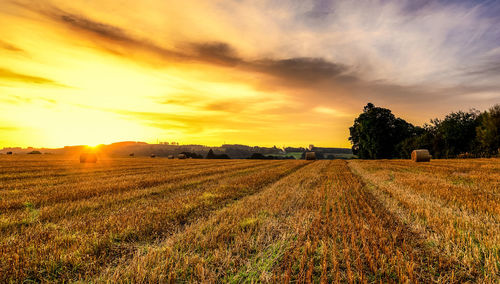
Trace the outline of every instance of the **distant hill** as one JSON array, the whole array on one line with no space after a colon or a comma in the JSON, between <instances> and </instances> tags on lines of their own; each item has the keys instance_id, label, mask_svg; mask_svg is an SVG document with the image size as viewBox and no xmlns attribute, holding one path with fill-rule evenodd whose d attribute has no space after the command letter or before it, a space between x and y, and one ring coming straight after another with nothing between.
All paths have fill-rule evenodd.
<instances>
[{"instance_id":1,"label":"distant hill","mask_svg":"<svg viewBox=\"0 0 500 284\"><path fill-rule=\"evenodd\" d=\"M187 145L149 144L145 142L123 141L105 145L99 145L95 147L97 151L111 157L124 156L129 156L133 153L135 157L146 156L150 156L153 154L158 157L166 157L170 155L177 155L184 152L200 154L205 157L211 148L216 155L225 154L232 158L247 158L251 156L255 153L266 155L271 155L284 156L289 154L306 152L306 148L302 148L286 147L287 148L270 147L250 146L238 144L225 144L219 147L214 147L202 145ZM73 155L86 151L87 146L66 146L62 148L36 148L30 147L26 148L14 147L6 147L0 151L1 155L9 152L13 152L13 154L26 154L33 151L39 151L44 154ZM314 147L312 151L318 151L327 154L352 154L351 149L345 148L332 148Z\"/></svg>"}]
</instances>

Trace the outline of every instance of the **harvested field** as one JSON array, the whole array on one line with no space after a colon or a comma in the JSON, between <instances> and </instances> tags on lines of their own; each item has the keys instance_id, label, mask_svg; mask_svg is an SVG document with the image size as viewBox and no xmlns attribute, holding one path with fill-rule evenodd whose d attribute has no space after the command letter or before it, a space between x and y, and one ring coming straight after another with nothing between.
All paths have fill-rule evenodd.
<instances>
[{"instance_id":1,"label":"harvested field","mask_svg":"<svg viewBox=\"0 0 500 284\"><path fill-rule=\"evenodd\" d=\"M496 282L500 280L500 159L454 160L433 160L429 163L414 163L402 160L372 161L217 160L129 158L101 159L94 165L56 156L30 156L0 156L0 282L48 281L129 282L241 282L245 281L282 282L437 282L448 283L470 281Z\"/></svg>"}]
</instances>

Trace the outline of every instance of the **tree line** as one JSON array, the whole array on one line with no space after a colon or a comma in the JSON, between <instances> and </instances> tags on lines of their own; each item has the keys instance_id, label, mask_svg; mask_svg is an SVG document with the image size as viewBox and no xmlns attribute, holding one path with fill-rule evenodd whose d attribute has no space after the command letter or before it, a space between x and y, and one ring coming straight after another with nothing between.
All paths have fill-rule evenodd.
<instances>
[{"instance_id":1,"label":"tree line","mask_svg":"<svg viewBox=\"0 0 500 284\"><path fill-rule=\"evenodd\" d=\"M408 158L414 149L428 149L434 158L477 157L491 157L499 154L500 140L500 104L496 104L488 110L483 112L473 109L466 111L451 112L442 119L432 119L421 127L412 125L401 118L395 117L389 109L378 107L369 102L364 108L362 113L354 120L354 124L350 129L350 140L354 154L364 159L399 158Z\"/></svg>"}]
</instances>

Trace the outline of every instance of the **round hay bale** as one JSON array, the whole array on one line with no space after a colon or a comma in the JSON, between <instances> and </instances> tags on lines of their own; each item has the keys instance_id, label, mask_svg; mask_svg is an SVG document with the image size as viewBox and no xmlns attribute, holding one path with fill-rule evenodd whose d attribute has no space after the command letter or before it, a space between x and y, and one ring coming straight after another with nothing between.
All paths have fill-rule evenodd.
<instances>
[{"instance_id":1,"label":"round hay bale","mask_svg":"<svg viewBox=\"0 0 500 284\"><path fill-rule=\"evenodd\" d=\"M178 157L178 159L185 159L188 157L184 154L180 154L176 157Z\"/></svg>"},{"instance_id":2,"label":"round hay bale","mask_svg":"<svg viewBox=\"0 0 500 284\"><path fill-rule=\"evenodd\" d=\"M305 157L306 160L316 160L316 156L315 152L306 152Z\"/></svg>"},{"instance_id":3,"label":"round hay bale","mask_svg":"<svg viewBox=\"0 0 500 284\"><path fill-rule=\"evenodd\" d=\"M432 157L427 149L418 149L411 152L411 159L415 162L428 162L431 160L431 156Z\"/></svg>"},{"instance_id":4,"label":"round hay bale","mask_svg":"<svg viewBox=\"0 0 500 284\"><path fill-rule=\"evenodd\" d=\"M168 159L174 159L174 155L168 155Z\"/></svg>"},{"instance_id":5,"label":"round hay bale","mask_svg":"<svg viewBox=\"0 0 500 284\"><path fill-rule=\"evenodd\" d=\"M80 156L80 163L96 163L97 161L97 155L94 153L82 153Z\"/></svg>"}]
</instances>

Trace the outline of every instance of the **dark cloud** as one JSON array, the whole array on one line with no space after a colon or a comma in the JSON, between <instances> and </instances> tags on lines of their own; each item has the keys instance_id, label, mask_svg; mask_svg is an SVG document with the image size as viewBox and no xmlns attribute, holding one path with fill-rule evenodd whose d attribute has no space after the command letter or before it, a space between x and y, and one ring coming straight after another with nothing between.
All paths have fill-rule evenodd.
<instances>
[{"instance_id":1,"label":"dark cloud","mask_svg":"<svg viewBox=\"0 0 500 284\"><path fill-rule=\"evenodd\" d=\"M500 59L497 59L497 61L488 62L482 65L471 68L465 72L466 75L479 76L488 78L495 77L499 78L500 80Z\"/></svg>"},{"instance_id":2,"label":"dark cloud","mask_svg":"<svg viewBox=\"0 0 500 284\"><path fill-rule=\"evenodd\" d=\"M149 41L143 39L139 39L131 35L121 28L89 19L84 16L68 13L58 9L54 9L55 12L47 14L53 19L70 27L79 31L89 33L105 41L117 43L125 47L129 47L153 53L167 59L180 59L185 56L179 53L154 44ZM111 53L123 55L122 48L114 49L108 46L103 47Z\"/></svg>"},{"instance_id":3,"label":"dark cloud","mask_svg":"<svg viewBox=\"0 0 500 284\"><path fill-rule=\"evenodd\" d=\"M16 52L24 52L24 50L16 46L4 41L0 40L0 49L3 49Z\"/></svg>"},{"instance_id":4,"label":"dark cloud","mask_svg":"<svg viewBox=\"0 0 500 284\"><path fill-rule=\"evenodd\" d=\"M215 111L219 111L235 113L239 113L244 109L245 109L248 104L248 103L229 101L217 101L206 104L203 108L204 110Z\"/></svg>"},{"instance_id":5,"label":"dark cloud","mask_svg":"<svg viewBox=\"0 0 500 284\"><path fill-rule=\"evenodd\" d=\"M128 56L127 51L135 51L140 50L153 53L158 56L168 59L177 59L184 56L177 52L164 48L144 39L136 38L125 30L119 27L109 24L97 21L89 18L84 15L77 14L66 11L47 3L40 5L25 4L21 3L15 3L19 6L29 11L34 12L75 31L91 40L104 50L115 55Z\"/></svg>"},{"instance_id":6,"label":"dark cloud","mask_svg":"<svg viewBox=\"0 0 500 284\"><path fill-rule=\"evenodd\" d=\"M327 79L337 78L342 79L341 75L348 71L347 67L343 65L327 61L321 58L291 58L282 60L268 59L264 59L250 63L249 66L254 70L288 80L304 82L315 82Z\"/></svg>"},{"instance_id":7,"label":"dark cloud","mask_svg":"<svg viewBox=\"0 0 500 284\"><path fill-rule=\"evenodd\" d=\"M188 46L187 50L180 51L163 47L148 40L134 36L122 28L90 19L83 15L74 14L60 9L56 7L49 6L42 9L37 8L36 12L47 17L56 22L81 33L85 34L105 51L120 56L129 56L137 51L147 52L160 57L167 61L163 63L174 62L199 61L218 65L233 66L243 61L237 56L235 51L230 45L220 42L213 42L193 43L183 44ZM153 64L157 65L156 60ZM109 45L111 43L116 45Z\"/></svg>"},{"instance_id":8,"label":"dark cloud","mask_svg":"<svg viewBox=\"0 0 500 284\"><path fill-rule=\"evenodd\" d=\"M166 60L165 64L172 62L200 62L227 67L237 67L244 71L258 72L270 75L295 84L300 83L315 83L322 80L353 80L354 76L347 73L347 66L331 62L321 58L295 58L279 59L265 58L258 60L247 60L239 56L234 48L225 42L194 42L182 44L187 47L180 50L167 49L146 40L137 38L121 28L115 26L90 19L85 16L64 11L56 7L44 6L44 8L28 8L35 9L39 13L59 23L88 35L97 43L113 43L117 45L102 44L101 48L115 55L125 56L138 50L149 52ZM321 10L326 3L318 5L317 9ZM160 64L155 60L154 65Z\"/></svg>"},{"instance_id":9,"label":"dark cloud","mask_svg":"<svg viewBox=\"0 0 500 284\"><path fill-rule=\"evenodd\" d=\"M41 15L54 21L64 23L70 26L102 36L110 38L114 40L128 41L129 39L125 31L118 27L89 19L82 15L73 14L63 10L53 5L49 2L28 2L14 1L13 4L28 11Z\"/></svg>"},{"instance_id":10,"label":"dark cloud","mask_svg":"<svg viewBox=\"0 0 500 284\"><path fill-rule=\"evenodd\" d=\"M404 13L408 14L417 13L428 8L433 4L436 4L436 1L430 0L412 0L410 1L402 1L402 5L403 5L402 9Z\"/></svg>"},{"instance_id":11,"label":"dark cloud","mask_svg":"<svg viewBox=\"0 0 500 284\"><path fill-rule=\"evenodd\" d=\"M5 79L9 81L16 81L25 83L38 84L46 84L58 86L64 86L52 80L45 78L41 77L22 74L11 71L7 69L4 69L0 68L0 79Z\"/></svg>"},{"instance_id":12,"label":"dark cloud","mask_svg":"<svg viewBox=\"0 0 500 284\"><path fill-rule=\"evenodd\" d=\"M310 11L306 12L304 15L305 17L315 21L320 20L329 15L333 13L334 13L334 1L332 0L317 0L313 2L313 6Z\"/></svg>"},{"instance_id":13,"label":"dark cloud","mask_svg":"<svg viewBox=\"0 0 500 284\"><path fill-rule=\"evenodd\" d=\"M261 106L266 106L269 101L268 99L256 98L250 98L240 99L234 98L236 99L214 100L210 101L201 106L201 110L216 111L230 113L255 113L255 110L262 112Z\"/></svg>"},{"instance_id":14,"label":"dark cloud","mask_svg":"<svg viewBox=\"0 0 500 284\"><path fill-rule=\"evenodd\" d=\"M73 27L90 32L103 37L118 41L128 42L132 41L130 37L121 29L117 27L110 25L90 20L84 17L71 14L60 11L60 12L52 16L52 17Z\"/></svg>"},{"instance_id":15,"label":"dark cloud","mask_svg":"<svg viewBox=\"0 0 500 284\"><path fill-rule=\"evenodd\" d=\"M217 64L224 65L233 66L243 62L243 60L237 56L236 52L229 44L220 42L211 42L207 43L192 43L190 44L193 48L196 54L199 58L201 60Z\"/></svg>"},{"instance_id":16,"label":"dark cloud","mask_svg":"<svg viewBox=\"0 0 500 284\"><path fill-rule=\"evenodd\" d=\"M185 50L180 51L164 48L146 40L136 38L121 28L115 26L90 19L83 15L79 15L67 12L55 7L46 7L43 9L38 8L37 12L48 17L53 20L71 28L88 34L95 38L109 42L113 42L117 44L119 48L114 49L108 45L102 46L108 51L118 55L124 55L123 48L139 49L150 52L170 60L183 61L194 61L205 62L210 64L226 66L238 66L251 71L256 71L287 79L303 81L314 81L331 78L339 75L347 71L347 67L340 64L329 62L321 58L309 58L265 59L250 61L238 56L236 50L228 44L223 42L195 42L184 44L189 47Z\"/></svg>"},{"instance_id":17,"label":"dark cloud","mask_svg":"<svg viewBox=\"0 0 500 284\"><path fill-rule=\"evenodd\" d=\"M179 98L175 97L173 98L169 95L167 99L158 101L158 103L163 104L182 105L192 105L193 103L194 100L195 102L198 98L199 97L192 96L184 98Z\"/></svg>"}]
</instances>

